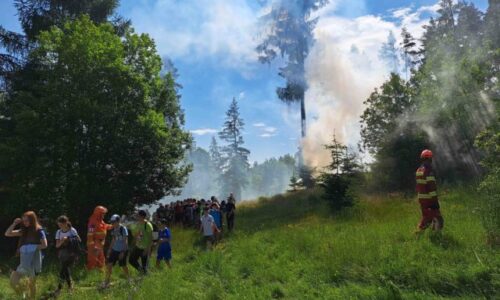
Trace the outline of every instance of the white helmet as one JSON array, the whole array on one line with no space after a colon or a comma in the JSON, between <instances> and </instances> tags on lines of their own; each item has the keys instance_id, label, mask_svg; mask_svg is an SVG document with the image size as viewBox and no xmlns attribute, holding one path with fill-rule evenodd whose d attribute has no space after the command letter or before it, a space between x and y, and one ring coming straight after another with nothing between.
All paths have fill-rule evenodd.
<instances>
[{"instance_id":1,"label":"white helmet","mask_svg":"<svg viewBox=\"0 0 500 300\"><path fill-rule=\"evenodd\" d=\"M119 215L115 214L113 215L112 215L110 219L110 223L114 223L120 221L121 219L121 217Z\"/></svg>"}]
</instances>

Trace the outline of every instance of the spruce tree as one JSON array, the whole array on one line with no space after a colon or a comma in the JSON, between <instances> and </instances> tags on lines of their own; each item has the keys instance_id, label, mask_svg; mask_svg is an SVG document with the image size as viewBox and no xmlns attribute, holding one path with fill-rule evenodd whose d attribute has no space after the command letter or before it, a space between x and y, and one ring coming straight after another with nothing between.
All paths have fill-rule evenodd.
<instances>
[{"instance_id":1,"label":"spruce tree","mask_svg":"<svg viewBox=\"0 0 500 300\"><path fill-rule=\"evenodd\" d=\"M305 1L307 0L290 0L288 1L273 1L271 5L271 11L260 18L265 26L265 31L267 35L261 43L256 49L259 54L259 61L263 63L269 63L274 60L277 56L281 56L285 60L286 65L280 68L278 73L286 82L285 87L278 87L276 91L279 99L287 103L300 103L301 109L301 128L302 138L306 133L306 111L304 97L306 88L305 73L305 61L309 52L313 39L312 33L318 19L311 19L310 14L327 4L330 0Z\"/></svg>"},{"instance_id":2,"label":"spruce tree","mask_svg":"<svg viewBox=\"0 0 500 300\"><path fill-rule=\"evenodd\" d=\"M415 39L407 29L406 26L402 28L401 36L403 40L401 43L402 53L404 63L405 73L405 77L407 81L408 79L409 73L415 66L419 64L420 60L419 56L421 51L416 48L417 46Z\"/></svg>"},{"instance_id":3,"label":"spruce tree","mask_svg":"<svg viewBox=\"0 0 500 300\"><path fill-rule=\"evenodd\" d=\"M227 144L221 148L222 152L222 190L225 195L233 193L236 199L240 200L242 195L242 188L248 183L247 174L249 166L248 157L250 151L243 147L244 142L242 134L244 127L244 121L240 116L238 103L234 97L226 114L226 119L222 131L219 132L219 138Z\"/></svg>"},{"instance_id":4,"label":"spruce tree","mask_svg":"<svg viewBox=\"0 0 500 300\"><path fill-rule=\"evenodd\" d=\"M320 186L324 188L325 193L324 197L330 204L334 211L338 211L344 208L354 205L355 195L352 187L354 186L359 174L359 166L356 155L352 152L348 150L348 148L337 140L334 133L331 144L325 145L325 149L330 150L331 162L320 175Z\"/></svg>"},{"instance_id":5,"label":"spruce tree","mask_svg":"<svg viewBox=\"0 0 500 300\"><path fill-rule=\"evenodd\" d=\"M389 69L391 73L398 73L399 71L399 58L398 51L399 51L396 46L396 39L392 31L390 31L387 41L382 46L379 53L379 57L383 60Z\"/></svg>"}]
</instances>

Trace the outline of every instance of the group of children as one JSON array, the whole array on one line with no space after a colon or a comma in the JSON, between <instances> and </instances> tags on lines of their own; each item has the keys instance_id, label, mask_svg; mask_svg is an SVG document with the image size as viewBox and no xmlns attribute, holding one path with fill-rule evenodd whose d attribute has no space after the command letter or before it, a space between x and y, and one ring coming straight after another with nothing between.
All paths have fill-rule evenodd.
<instances>
[{"instance_id":1,"label":"group of children","mask_svg":"<svg viewBox=\"0 0 500 300\"><path fill-rule=\"evenodd\" d=\"M113 215L110 220L112 226L111 233L112 238L107 253L106 276L102 287L105 288L109 286L112 270L116 263L121 267L126 277L130 279L127 263L127 256L129 264L143 274L147 274L148 270L148 261L154 246L157 245L156 266L160 267L161 263L165 262L168 267L171 267L172 252L171 245L171 234L170 230L167 226L167 221L163 219L158 221L157 227L157 231L153 230L155 226L147 220L147 214L145 210L140 210L137 215L137 221L128 227L121 223L121 219L119 215ZM129 254L129 231L131 231L134 242L134 246Z\"/></svg>"},{"instance_id":2,"label":"group of children","mask_svg":"<svg viewBox=\"0 0 500 300\"><path fill-rule=\"evenodd\" d=\"M101 288L107 288L110 284L113 267L117 264L121 267L126 277L130 281L129 264L143 275L148 274L148 263L154 247L156 247L156 266L160 267L163 261L170 269L172 260L171 232L168 226L173 222L157 211L153 216L153 224L148 219L148 213L144 210L139 210L135 216L125 222L125 218L115 214L109 219L109 223L105 223L106 208L102 206L97 206L89 220L87 228L86 252L81 245L82 239L77 231L72 225L68 217L63 215L56 219L58 229L55 235L55 246L60 264L59 281L58 286L54 294L58 295L66 283L69 290L73 290L73 281L71 275L71 268L82 254L87 252L87 269L105 270L105 276ZM19 218L15 219L5 232L6 237L19 237L18 250L20 263L16 270L12 272L10 282L13 289L18 293L25 293L20 282L22 277L28 277L29 298L34 299L36 294L36 277L41 271L43 255L41 251L48 247L47 236L45 231L40 224L34 211L27 211ZM187 203L193 212L200 211L201 217L193 217L193 225L198 225L209 250L220 237L224 217L230 231L234 227L235 198L231 195L226 205L224 202L222 210L215 196L210 200L194 201ZM111 240L105 254L105 243L108 232L111 236Z\"/></svg>"},{"instance_id":3,"label":"group of children","mask_svg":"<svg viewBox=\"0 0 500 300\"><path fill-rule=\"evenodd\" d=\"M171 233L166 220L159 220L157 232L153 232L153 226L147 219L147 212L141 209L136 216L136 221L126 226L122 223L120 215L112 215L107 225L102 219L100 220L104 226L96 227L92 216L88 224L87 245L87 270L97 269L102 270L105 266L105 278L101 287L105 288L109 286L113 267L118 263L129 281L130 276L127 264L131 265L142 274L147 274L149 258L152 252L153 247L157 245L156 256L156 266L160 267L161 263L165 262L167 266L171 267L172 252L170 243ZM36 276L41 272L43 256L41 251L48 247L47 234L38 221L37 214L31 210L23 214L21 218L16 218L6 231L4 236L20 238L17 251L20 258L20 263L16 270L11 273L10 284L16 293L27 295L20 281L24 277L28 277L28 295L30 299L35 299L36 291ZM73 281L71 275L71 268L78 259L85 251L81 245L82 239L75 228L71 224L69 218L63 215L56 219L58 228L55 234L55 246L60 267L58 288L52 294L58 295L66 283L69 290L73 290ZM107 231L110 231L111 239L106 255L104 255L104 242ZM100 212L103 219L107 210L99 205L94 212ZM134 247L130 246L129 239L133 241Z\"/></svg>"},{"instance_id":4,"label":"group of children","mask_svg":"<svg viewBox=\"0 0 500 300\"><path fill-rule=\"evenodd\" d=\"M168 221L169 226L174 224L189 227L199 228L200 224L200 218L203 216L204 208L209 207L210 215L214 216L214 220L220 228L225 219L229 230L233 230L234 224L235 200L233 195L231 194L227 201L219 202L216 197L212 196L209 200L202 199L198 200L192 198L176 201L166 205L160 204L156 211L153 215L153 219L164 219Z\"/></svg>"},{"instance_id":5,"label":"group of children","mask_svg":"<svg viewBox=\"0 0 500 300\"><path fill-rule=\"evenodd\" d=\"M203 236L203 238L207 245L207 249L211 249L214 244L220 240L222 236L223 224L226 223L228 231L232 231L234 227L235 211L236 208L233 194L230 195L227 201L223 201L219 204L217 198L213 196L208 200L203 199L199 200L193 199L188 199L181 201L174 202L167 206L160 205L153 215L153 220L161 218L167 220L168 225L175 224L187 227L193 227L199 229Z\"/></svg>"}]
</instances>

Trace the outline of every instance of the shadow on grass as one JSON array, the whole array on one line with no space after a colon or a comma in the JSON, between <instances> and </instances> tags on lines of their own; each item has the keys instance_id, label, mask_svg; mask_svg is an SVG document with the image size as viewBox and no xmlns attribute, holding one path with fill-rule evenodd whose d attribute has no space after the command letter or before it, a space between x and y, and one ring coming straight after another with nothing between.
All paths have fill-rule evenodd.
<instances>
[{"instance_id":1,"label":"shadow on grass","mask_svg":"<svg viewBox=\"0 0 500 300\"><path fill-rule=\"evenodd\" d=\"M447 233L437 232L433 232L429 234L429 239L432 244L441 248L446 249L444 250L458 248L460 247L460 243L451 235Z\"/></svg>"},{"instance_id":2,"label":"shadow on grass","mask_svg":"<svg viewBox=\"0 0 500 300\"><path fill-rule=\"evenodd\" d=\"M313 191L300 191L283 195L279 195L268 198L261 198L252 202L244 203L237 208L235 219L236 232L241 232L249 234L265 230L270 230L291 224L297 223L310 215L314 215L322 217L328 217L329 211L326 202L321 198L321 194L319 190Z\"/></svg>"}]
</instances>

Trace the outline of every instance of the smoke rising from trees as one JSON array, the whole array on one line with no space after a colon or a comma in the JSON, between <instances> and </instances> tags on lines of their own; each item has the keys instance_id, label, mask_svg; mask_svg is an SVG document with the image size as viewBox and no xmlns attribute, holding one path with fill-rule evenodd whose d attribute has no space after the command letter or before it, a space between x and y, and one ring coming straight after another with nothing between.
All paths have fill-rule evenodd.
<instances>
[{"instance_id":1,"label":"smoke rising from trees","mask_svg":"<svg viewBox=\"0 0 500 300\"><path fill-rule=\"evenodd\" d=\"M418 109L408 118L399 120L402 129L408 121L414 122L428 135L430 146L441 152L443 165L461 165L479 172L479 156L473 146L474 137L491 123L495 113L490 88L498 79L493 75L475 73L474 69L494 60L482 45L486 41L480 37L492 32L490 27L495 25L483 24L484 15L471 5L442 0L440 4L413 10L394 12L401 22L396 24L374 16L365 16L350 20L329 15L319 10L319 20L314 31L315 42L306 61L306 81L309 88L305 96L310 114L307 136L302 140L305 162L315 168L327 165L329 157L323 146L334 132L342 143L354 146L359 140L359 118L364 108L363 103L374 89L388 79L391 69L387 65L395 66L395 56L391 53L389 61L379 55L391 31L396 34L397 43L391 42L400 53L398 73L412 81L418 80L420 86L414 99L419 102ZM399 34L404 27L416 40L416 46ZM420 17L425 12L432 12L436 19L430 21ZM490 1L490 8L497 1ZM492 34L488 40L495 41ZM493 65L491 73L498 67ZM440 126L444 121L448 126Z\"/></svg>"}]
</instances>

